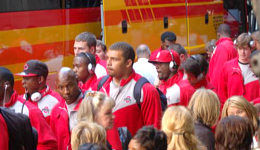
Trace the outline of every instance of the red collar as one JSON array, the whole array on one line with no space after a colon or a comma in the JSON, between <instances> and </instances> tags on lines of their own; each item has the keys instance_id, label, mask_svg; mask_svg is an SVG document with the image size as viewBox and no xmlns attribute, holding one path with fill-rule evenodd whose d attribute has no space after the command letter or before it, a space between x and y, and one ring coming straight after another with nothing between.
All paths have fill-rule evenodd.
<instances>
[{"instance_id":1,"label":"red collar","mask_svg":"<svg viewBox=\"0 0 260 150\"><path fill-rule=\"evenodd\" d=\"M91 86L95 83L96 83L97 79L96 74L93 74L82 86L81 88L85 90L90 90Z\"/></svg>"},{"instance_id":2,"label":"red collar","mask_svg":"<svg viewBox=\"0 0 260 150\"><path fill-rule=\"evenodd\" d=\"M223 37L219 39L216 43L216 45L217 45L225 41L231 41L232 43L232 39L228 37Z\"/></svg>"},{"instance_id":3,"label":"red collar","mask_svg":"<svg viewBox=\"0 0 260 150\"><path fill-rule=\"evenodd\" d=\"M124 86L125 85L134 78L136 74L134 70L133 70L129 77L126 79L122 79L120 82L120 86Z\"/></svg>"},{"instance_id":4,"label":"red collar","mask_svg":"<svg viewBox=\"0 0 260 150\"><path fill-rule=\"evenodd\" d=\"M207 83L207 81L206 78L203 79L196 84L191 86L194 87L196 89L203 87L207 88L208 81Z\"/></svg>"},{"instance_id":5,"label":"red collar","mask_svg":"<svg viewBox=\"0 0 260 150\"><path fill-rule=\"evenodd\" d=\"M14 91L8 103L5 103L5 107L7 107L7 108L12 106L16 103L18 96L17 92L15 91Z\"/></svg>"},{"instance_id":6,"label":"red collar","mask_svg":"<svg viewBox=\"0 0 260 150\"><path fill-rule=\"evenodd\" d=\"M167 87L171 86L176 83L177 83L182 79L184 74L182 70L181 72L180 70L169 79L167 80L161 80L161 85L163 85Z\"/></svg>"}]
</instances>

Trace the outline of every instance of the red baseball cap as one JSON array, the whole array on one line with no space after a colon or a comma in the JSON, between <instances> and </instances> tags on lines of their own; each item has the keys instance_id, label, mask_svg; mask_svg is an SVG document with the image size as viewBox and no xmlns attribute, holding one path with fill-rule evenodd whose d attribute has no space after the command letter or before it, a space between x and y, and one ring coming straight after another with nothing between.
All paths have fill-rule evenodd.
<instances>
[{"instance_id":1,"label":"red baseball cap","mask_svg":"<svg viewBox=\"0 0 260 150\"><path fill-rule=\"evenodd\" d=\"M172 61L175 61L178 66L180 65L180 59L178 53L172 50L162 50L160 51L156 52L158 53L153 53L150 58L149 61L151 63L159 62L162 63L168 63Z\"/></svg>"}]
</instances>

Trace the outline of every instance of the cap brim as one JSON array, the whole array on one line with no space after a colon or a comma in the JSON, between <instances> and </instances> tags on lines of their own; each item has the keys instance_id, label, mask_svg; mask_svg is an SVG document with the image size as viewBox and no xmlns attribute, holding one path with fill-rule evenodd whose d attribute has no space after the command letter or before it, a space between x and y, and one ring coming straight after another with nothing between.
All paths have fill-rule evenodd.
<instances>
[{"instance_id":1,"label":"cap brim","mask_svg":"<svg viewBox=\"0 0 260 150\"><path fill-rule=\"evenodd\" d=\"M14 75L25 77L30 77L39 76L36 74L30 73L28 74L24 72L20 72L22 73L18 73Z\"/></svg>"}]
</instances>

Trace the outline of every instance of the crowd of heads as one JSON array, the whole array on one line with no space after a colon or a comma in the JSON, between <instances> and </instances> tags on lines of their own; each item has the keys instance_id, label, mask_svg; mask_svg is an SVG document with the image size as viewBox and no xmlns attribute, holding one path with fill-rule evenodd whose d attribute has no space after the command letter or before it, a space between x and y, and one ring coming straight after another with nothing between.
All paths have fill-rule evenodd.
<instances>
[{"instance_id":1,"label":"crowd of heads","mask_svg":"<svg viewBox=\"0 0 260 150\"><path fill-rule=\"evenodd\" d=\"M197 137L195 124L200 123L209 128L216 126L215 137L215 150L248 150L252 147L253 138L259 129L259 116L256 108L242 96L233 96L227 99L222 108L218 95L211 90L202 88L195 91L191 98L187 107L181 106L171 106L166 109L161 120L161 130L150 126L145 126L139 130L132 138L129 144L129 150L200 150L207 149L202 140ZM75 102L81 93L78 83L80 81L84 83L94 74L97 65L95 53L100 59L107 60L107 72L109 76L115 78L115 82L119 81L133 71L132 68L135 61L135 57L142 58L147 58L155 67L158 73L159 80L166 81L176 74L180 69L184 71L187 76L188 84L195 85L202 80L206 80L209 66L209 61L216 46L216 40L213 40L206 44L207 57L198 54L189 56L185 48L176 42L176 35L172 32L166 32L161 35L161 45L162 51L153 56L148 46L144 44L137 46L136 55L132 46L125 42L118 42L111 45L108 51L106 46L102 41L96 40L95 35L85 32L80 34L75 38L74 49L75 56L73 62L73 69L66 67L62 67L58 72L56 81L57 91L67 104L71 104ZM71 140L72 150L95 149L105 150L107 146L107 131L113 127L115 117L113 114L113 109L116 105L115 100L103 93L94 91L87 91L83 100L79 107L77 118L78 124L72 129ZM23 76L22 83L27 93L32 97L33 93L41 90L45 87L48 74L49 73L47 65L37 60L31 60L26 63L23 73L17 74ZM237 38L235 44L238 54L239 61L243 63L249 63L253 45L251 41L255 40L254 47L258 48L260 43L259 32L255 32L252 36L246 33L240 34ZM0 104L4 105L6 97L6 92L11 92L14 86L14 75L7 69L0 66ZM231 31L227 25L223 24L218 29L218 38L225 37L230 37ZM252 54L257 55L259 51Z\"/></svg>"}]
</instances>

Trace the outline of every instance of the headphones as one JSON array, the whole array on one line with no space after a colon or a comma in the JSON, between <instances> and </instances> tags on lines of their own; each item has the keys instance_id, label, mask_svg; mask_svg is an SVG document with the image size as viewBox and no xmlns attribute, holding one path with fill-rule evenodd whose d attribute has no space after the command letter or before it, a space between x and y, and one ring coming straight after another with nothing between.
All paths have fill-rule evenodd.
<instances>
[{"instance_id":1,"label":"headphones","mask_svg":"<svg viewBox=\"0 0 260 150\"><path fill-rule=\"evenodd\" d=\"M200 70L200 74L197 76L197 80L201 80L203 77L204 76L201 70L200 57L199 59L198 55L191 55L190 58L191 58L197 62L199 66Z\"/></svg>"},{"instance_id":2,"label":"headphones","mask_svg":"<svg viewBox=\"0 0 260 150\"><path fill-rule=\"evenodd\" d=\"M94 62L91 58L90 54L88 52L84 52L86 53L83 53L87 58L89 61L87 68L89 73L92 74L94 73L95 67L94 63L92 62Z\"/></svg>"},{"instance_id":3,"label":"headphones","mask_svg":"<svg viewBox=\"0 0 260 150\"><path fill-rule=\"evenodd\" d=\"M34 93L30 95L29 93L25 93L25 99L28 100L29 100L29 97L33 102L37 102L42 99L42 97L48 93L50 90L48 85L46 89L42 94L39 92L34 92Z\"/></svg>"},{"instance_id":4,"label":"headphones","mask_svg":"<svg viewBox=\"0 0 260 150\"><path fill-rule=\"evenodd\" d=\"M169 64L169 68L172 73L174 70L174 69L178 69L176 68L178 67L176 61L175 63L174 57L171 51L172 50L169 50L172 60Z\"/></svg>"}]
</instances>

